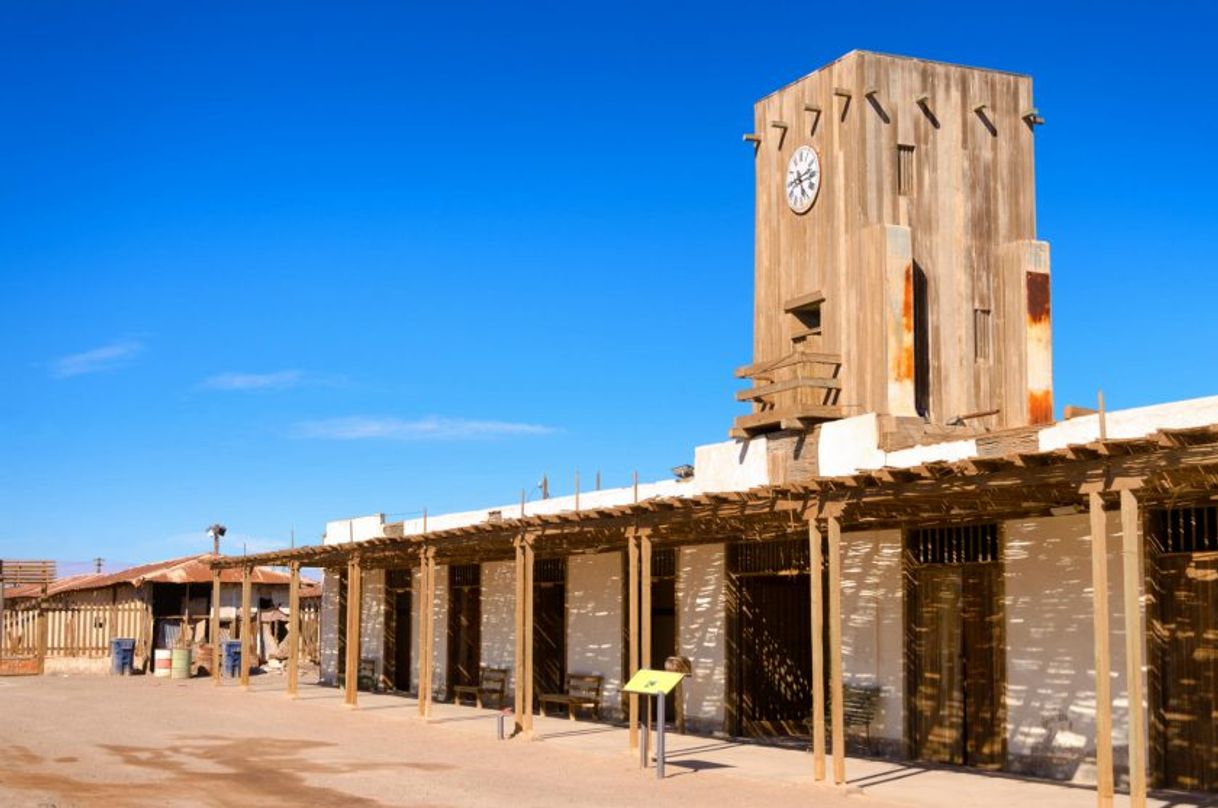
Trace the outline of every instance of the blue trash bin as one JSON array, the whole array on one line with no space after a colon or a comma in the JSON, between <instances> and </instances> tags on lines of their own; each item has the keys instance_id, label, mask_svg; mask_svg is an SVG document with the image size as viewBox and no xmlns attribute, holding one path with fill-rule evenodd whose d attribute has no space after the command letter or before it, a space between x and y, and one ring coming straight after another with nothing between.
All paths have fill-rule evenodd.
<instances>
[{"instance_id":1,"label":"blue trash bin","mask_svg":"<svg viewBox=\"0 0 1218 808\"><path fill-rule=\"evenodd\" d=\"M116 638L111 641L111 652L112 662L111 673L117 675L129 675L133 673L134 651L136 642L134 638Z\"/></svg>"},{"instance_id":2,"label":"blue trash bin","mask_svg":"<svg viewBox=\"0 0 1218 808\"><path fill-rule=\"evenodd\" d=\"M241 654L241 648L242 644L240 640L227 640L222 642L222 667L223 675L230 678L238 676L240 670Z\"/></svg>"}]
</instances>

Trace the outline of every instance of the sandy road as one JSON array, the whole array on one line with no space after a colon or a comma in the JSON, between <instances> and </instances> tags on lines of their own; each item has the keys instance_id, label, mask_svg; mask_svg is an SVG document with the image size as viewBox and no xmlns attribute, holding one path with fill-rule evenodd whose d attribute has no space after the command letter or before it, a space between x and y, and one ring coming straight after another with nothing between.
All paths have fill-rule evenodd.
<instances>
[{"instance_id":1,"label":"sandy road","mask_svg":"<svg viewBox=\"0 0 1218 808\"><path fill-rule=\"evenodd\" d=\"M631 757L591 753L542 742L502 741L441 724L425 725L404 710L345 710L336 706L332 690L305 687L295 703L271 693L244 694L234 687L214 688L205 679L184 682L147 678L78 677L10 678L0 680L0 805L40 806L113 805L258 805L561 806L674 805L710 808L716 806L804 804L878 806L878 801L824 790L809 791L794 784L751 780L715 772L684 771L659 784L637 768Z\"/></svg>"}]
</instances>

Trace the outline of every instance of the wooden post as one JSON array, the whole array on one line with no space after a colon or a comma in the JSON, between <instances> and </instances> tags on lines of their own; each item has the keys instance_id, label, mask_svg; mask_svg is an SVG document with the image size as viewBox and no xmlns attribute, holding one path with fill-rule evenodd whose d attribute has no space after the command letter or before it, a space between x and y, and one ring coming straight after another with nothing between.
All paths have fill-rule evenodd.
<instances>
[{"instance_id":1,"label":"wooden post","mask_svg":"<svg viewBox=\"0 0 1218 808\"><path fill-rule=\"evenodd\" d=\"M823 781L825 777L825 700L824 677L823 640L824 597L822 576L823 562L822 537L814 518L808 521L810 561L811 614L813 733L813 764L815 781Z\"/></svg>"},{"instance_id":2,"label":"wooden post","mask_svg":"<svg viewBox=\"0 0 1218 808\"><path fill-rule=\"evenodd\" d=\"M640 668L651 669L652 665L651 653L652 625L652 543L650 532L645 529L640 533L639 540L640 572L640 622L639 643ZM646 701L646 717L643 728L648 737L645 742L650 750L655 749L651 742L652 720L651 712L653 699L649 698Z\"/></svg>"},{"instance_id":3,"label":"wooden post","mask_svg":"<svg viewBox=\"0 0 1218 808\"><path fill-rule=\"evenodd\" d=\"M241 641L240 674L240 683L242 688L248 690L250 683L251 656L253 652L251 602L252 580L252 568L245 565L242 569L241 615L240 637Z\"/></svg>"},{"instance_id":4,"label":"wooden post","mask_svg":"<svg viewBox=\"0 0 1218 808\"><path fill-rule=\"evenodd\" d=\"M345 671L345 705L355 709L358 705L358 689L361 631L362 592L361 585L362 571L359 556L352 556L348 564L347 587L347 625Z\"/></svg>"},{"instance_id":5,"label":"wooden post","mask_svg":"<svg viewBox=\"0 0 1218 808\"><path fill-rule=\"evenodd\" d=\"M834 784L839 785L845 784L845 743L844 724L841 598L841 528L838 515L828 517L829 559L829 598L831 722L833 774Z\"/></svg>"},{"instance_id":6,"label":"wooden post","mask_svg":"<svg viewBox=\"0 0 1218 808\"><path fill-rule=\"evenodd\" d=\"M427 694L430 688L429 679L431 664L428 658L430 646L427 638L431 635L430 620L432 605L429 599L429 576L430 570L428 562L426 548L420 547L419 552L419 643L417 708L420 717L427 717Z\"/></svg>"},{"instance_id":7,"label":"wooden post","mask_svg":"<svg viewBox=\"0 0 1218 808\"><path fill-rule=\"evenodd\" d=\"M45 664L48 648L48 616L44 604L40 601L38 607L36 620L37 642L37 662L39 675L45 675Z\"/></svg>"},{"instance_id":8,"label":"wooden post","mask_svg":"<svg viewBox=\"0 0 1218 808\"><path fill-rule=\"evenodd\" d=\"M522 535L514 540L515 552L515 595L514 636L515 642L514 665L514 686L515 732L524 731L523 717L525 712L525 689L524 685L525 671L524 646L524 590L525 572L524 539Z\"/></svg>"},{"instance_id":9,"label":"wooden post","mask_svg":"<svg viewBox=\"0 0 1218 808\"><path fill-rule=\"evenodd\" d=\"M1144 637L1141 620L1141 597L1143 566L1143 545L1141 541L1139 507L1133 492L1124 488L1120 493L1121 519L1123 538L1123 563L1125 631L1127 671L1130 796L1130 808L1145 808L1147 784L1147 744L1144 707L1143 671Z\"/></svg>"},{"instance_id":10,"label":"wooden post","mask_svg":"<svg viewBox=\"0 0 1218 808\"><path fill-rule=\"evenodd\" d=\"M639 631L640 627L639 614L639 546L636 528L629 528L627 536L628 594L628 641L629 673L632 678L639 668ZM639 743L639 694L631 693L628 700L629 708L629 747L637 750Z\"/></svg>"},{"instance_id":11,"label":"wooden post","mask_svg":"<svg viewBox=\"0 0 1218 808\"><path fill-rule=\"evenodd\" d=\"M435 646L435 611L436 573L435 548L429 548L427 554L427 606L426 604L428 632L425 638L427 645L427 686L425 694L425 704L424 713L425 717L430 717L434 698Z\"/></svg>"},{"instance_id":12,"label":"wooden post","mask_svg":"<svg viewBox=\"0 0 1218 808\"><path fill-rule=\"evenodd\" d=\"M1110 687L1111 661L1109 643L1109 601L1107 554L1107 529L1102 497L1098 492L1090 492L1089 498L1092 568L1094 648L1094 659L1096 682L1096 741L1097 805L1101 808L1110 808L1113 804L1114 782L1112 732L1112 703Z\"/></svg>"},{"instance_id":13,"label":"wooden post","mask_svg":"<svg viewBox=\"0 0 1218 808\"><path fill-rule=\"evenodd\" d=\"M287 695L294 699L298 694L298 686L301 624L300 615L300 599L299 595L300 581L300 562L290 562L288 644Z\"/></svg>"},{"instance_id":14,"label":"wooden post","mask_svg":"<svg viewBox=\"0 0 1218 808\"><path fill-rule=\"evenodd\" d=\"M524 566L524 599L525 603L524 616L524 657L525 663L524 680L525 692L524 731L531 734L533 730L534 676L534 591L535 553L531 537L526 537L524 548L525 561Z\"/></svg>"},{"instance_id":15,"label":"wooden post","mask_svg":"<svg viewBox=\"0 0 1218 808\"><path fill-rule=\"evenodd\" d=\"M221 682L221 661L220 618L222 583L221 579L222 573L220 569L214 569L212 579L212 604L209 632L209 638L212 648L211 673L214 685L219 686Z\"/></svg>"}]
</instances>

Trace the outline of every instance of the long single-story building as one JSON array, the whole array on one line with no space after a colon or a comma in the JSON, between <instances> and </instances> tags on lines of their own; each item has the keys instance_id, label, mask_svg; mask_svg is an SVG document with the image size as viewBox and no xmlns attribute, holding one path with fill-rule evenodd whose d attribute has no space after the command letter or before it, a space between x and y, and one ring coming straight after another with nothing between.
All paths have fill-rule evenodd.
<instances>
[{"instance_id":1,"label":"long single-story building","mask_svg":"<svg viewBox=\"0 0 1218 808\"><path fill-rule=\"evenodd\" d=\"M1054 420L1048 245L1036 236L1033 147L1040 116L1028 76L856 51L760 100L746 142L756 164L755 360L735 373L752 384L736 396L752 410L736 418L725 443L700 446L677 479L395 522L378 515L328 523L323 545L211 562L224 570L264 563L323 568L322 677L357 700L356 679L418 696L421 711L492 669L506 669L519 730L528 733L542 695L565 693L573 675L599 677L602 720L627 720L637 739L638 703L620 692L630 673L680 656L689 666L679 703L691 730L739 736L811 736L814 775L844 782L846 735L872 753L1094 784L1102 806L1122 782L1139 805L1149 787L1218 791L1218 397L1114 411L1069 406Z\"/></svg>"}]
</instances>

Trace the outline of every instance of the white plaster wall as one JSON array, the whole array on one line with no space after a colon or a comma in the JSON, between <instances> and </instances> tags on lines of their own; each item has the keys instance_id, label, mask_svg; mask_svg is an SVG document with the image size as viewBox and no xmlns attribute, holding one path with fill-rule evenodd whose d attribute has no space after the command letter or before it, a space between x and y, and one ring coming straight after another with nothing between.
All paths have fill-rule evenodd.
<instances>
[{"instance_id":1,"label":"white plaster wall","mask_svg":"<svg viewBox=\"0 0 1218 808\"><path fill-rule=\"evenodd\" d=\"M1008 752L1012 759L1056 760L1062 775L1080 782L1094 782L1094 765L1088 761L1095 749L1095 685L1090 532L1088 514L1004 522L1005 596L1006 600ZM1128 713L1121 546L1123 540L1118 512L1107 513L1111 679L1114 738L1118 766L1127 761ZM1143 597L1141 637L1145 637L1145 601Z\"/></svg>"},{"instance_id":2,"label":"white plaster wall","mask_svg":"<svg viewBox=\"0 0 1218 808\"><path fill-rule=\"evenodd\" d=\"M595 555L577 555L569 558L567 577L567 671L572 674L592 674L603 676L602 716L611 716L619 709L623 654L622 633L623 622L622 605L622 555L618 551Z\"/></svg>"},{"instance_id":3,"label":"white plaster wall","mask_svg":"<svg viewBox=\"0 0 1218 808\"><path fill-rule=\"evenodd\" d=\"M848 683L882 688L878 713L871 729L873 737L901 741L904 736L903 588L901 531L845 532L842 537L842 631L844 680Z\"/></svg>"},{"instance_id":4,"label":"white plaster wall","mask_svg":"<svg viewBox=\"0 0 1218 808\"><path fill-rule=\"evenodd\" d=\"M513 561L483 563L481 569L481 665L488 666L508 669L507 693L513 695L515 687L514 671L515 662L515 565Z\"/></svg>"},{"instance_id":5,"label":"white plaster wall","mask_svg":"<svg viewBox=\"0 0 1218 808\"><path fill-rule=\"evenodd\" d=\"M725 546L720 544L679 548L676 590L680 655L691 659L693 674L687 678L684 686L686 716L689 727L703 731L723 729L724 720L724 699L726 679L725 649L726 637L725 590Z\"/></svg>"},{"instance_id":6,"label":"white plaster wall","mask_svg":"<svg viewBox=\"0 0 1218 808\"><path fill-rule=\"evenodd\" d=\"M361 620L360 651L361 659L369 658L374 660L374 674L376 682L380 682L384 672L384 653L385 599L384 592L385 570L364 570L361 577Z\"/></svg>"},{"instance_id":7,"label":"white plaster wall","mask_svg":"<svg viewBox=\"0 0 1218 808\"><path fill-rule=\"evenodd\" d=\"M978 456L976 439L967 439L920 445L884 454L884 464L888 466L906 468L934 461L956 461Z\"/></svg>"},{"instance_id":8,"label":"white plaster wall","mask_svg":"<svg viewBox=\"0 0 1218 808\"><path fill-rule=\"evenodd\" d=\"M1214 396L1115 411L1106 413L1106 434L1109 439L1135 438L1145 436L1161 429L1177 429L1218 424L1218 396ZM1099 415L1089 415L1058 422L1039 432L1039 449L1046 451L1070 445L1090 442L1099 439Z\"/></svg>"},{"instance_id":9,"label":"white plaster wall","mask_svg":"<svg viewBox=\"0 0 1218 808\"><path fill-rule=\"evenodd\" d=\"M767 440L763 437L743 441L737 440L695 447L695 475L692 483L697 493L739 491L769 483L767 456Z\"/></svg>"},{"instance_id":10,"label":"white plaster wall","mask_svg":"<svg viewBox=\"0 0 1218 808\"><path fill-rule=\"evenodd\" d=\"M884 465L884 453L878 448L879 440L878 418L873 412L863 415L827 422L822 425L817 448L819 473L823 476L851 475L860 469L878 468Z\"/></svg>"},{"instance_id":11,"label":"white plaster wall","mask_svg":"<svg viewBox=\"0 0 1218 808\"><path fill-rule=\"evenodd\" d=\"M434 617L433 674L433 696L438 699L443 697L446 692L448 609L449 601L448 590L449 574L447 565L436 565L435 570L435 597L432 605ZM412 654L413 668L411 676L412 688L417 692L419 682L420 640L421 590L419 569L412 570Z\"/></svg>"},{"instance_id":12,"label":"white plaster wall","mask_svg":"<svg viewBox=\"0 0 1218 808\"><path fill-rule=\"evenodd\" d=\"M384 524L384 514L374 514L367 516L328 521L322 543L326 545L361 541L382 536Z\"/></svg>"},{"instance_id":13,"label":"white plaster wall","mask_svg":"<svg viewBox=\"0 0 1218 808\"><path fill-rule=\"evenodd\" d=\"M320 623L320 679L322 683L333 685L337 680L338 658L338 623L339 611L338 607L340 580L338 576L327 570L323 572Z\"/></svg>"},{"instance_id":14,"label":"white plaster wall","mask_svg":"<svg viewBox=\"0 0 1218 808\"><path fill-rule=\"evenodd\" d=\"M385 574L383 570L365 570L361 578L361 620L360 657L375 659L375 674L378 682L383 672L384 622L384 586ZM337 680L338 660L337 648L340 628L338 624L341 578L337 575L325 570L322 580L321 618L320 679L325 684L335 684Z\"/></svg>"}]
</instances>

